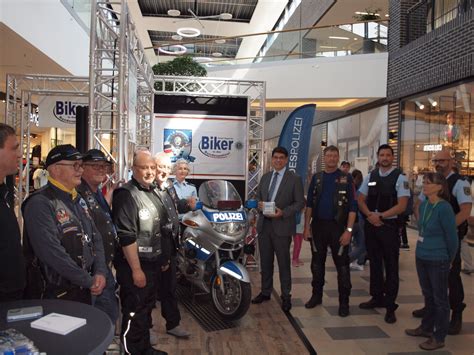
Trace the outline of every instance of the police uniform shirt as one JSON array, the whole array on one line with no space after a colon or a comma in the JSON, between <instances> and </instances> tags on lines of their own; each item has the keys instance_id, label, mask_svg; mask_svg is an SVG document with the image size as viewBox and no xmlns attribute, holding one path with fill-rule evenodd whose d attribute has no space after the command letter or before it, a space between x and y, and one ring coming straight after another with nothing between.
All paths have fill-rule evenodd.
<instances>
[{"instance_id":1,"label":"police uniform shirt","mask_svg":"<svg viewBox=\"0 0 474 355\"><path fill-rule=\"evenodd\" d=\"M463 179L458 179L455 184L452 190L452 195L455 196L457 201L459 205L467 203L471 204L472 202L471 189L470 185L468 181ZM418 196L418 198L422 203L426 198L422 191ZM447 179L453 174L455 173L451 172L446 179Z\"/></svg>"},{"instance_id":2,"label":"police uniform shirt","mask_svg":"<svg viewBox=\"0 0 474 355\"><path fill-rule=\"evenodd\" d=\"M318 206L313 206L314 195L313 195L316 182L316 173L312 179L308 190L307 199L307 207L312 208L313 218L324 220L331 220L335 218L333 205L334 195L336 192L336 181L340 179L342 173L340 169L330 173L323 172L322 178L323 180L322 184L323 186ZM354 197L354 190L352 176L348 174L347 177L347 186L346 191L347 195L349 212L357 212L357 203Z\"/></svg>"},{"instance_id":3,"label":"police uniform shirt","mask_svg":"<svg viewBox=\"0 0 474 355\"><path fill-rule=\"evenodd\" d=\"M180 200L181 199L185 199L192 196L193 197L197 197L197 192L196 187L192 184L186 181L181 182L183 183L178 182L176 179L173 181L173 185L177 194Z\"/></svg>"},{"instance_id":4,"label":"police uniform shirt","mask_svg":"<svg viewBox=\"0 0 474 355\"><path fill-rule=\"evenodd\" d=\"M397 198L404 197L410 197L410 192L408 180L406 176L401 173L398 177L395 188L397 192ZM359 193L364 194L362 195L368 196L368 189L369 189L368 185L370 178L370 172L364 179L359 189ZM391 174L396 167L393 167L383 174L379 168L379 173L380 177L385 177ZM397 216L393 216L385 219L393 219L397 218Z\"/></svg>"}]
</instances>

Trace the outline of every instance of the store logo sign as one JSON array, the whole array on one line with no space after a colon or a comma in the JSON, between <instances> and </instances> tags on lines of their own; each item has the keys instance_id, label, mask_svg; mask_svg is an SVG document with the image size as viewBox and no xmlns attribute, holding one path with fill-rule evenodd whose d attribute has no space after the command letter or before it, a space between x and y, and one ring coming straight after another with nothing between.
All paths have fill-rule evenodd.
<instances>
[{"instance_id":1,"label":"store logo sign","mask_svg":"<svg viewBox=\"0 0 474 355\"><path fill-rule=\"evenodd\" d=\"M225 158L230 155L230 154L234 146L238 150L242 149L243 145L241 142L236 142L234 145L234 139L214 136L202 136L201 140L198 147L202 154L209 157L214 158Z\"/></svg>"},{"instance_id":2,"label":"store logo sign","mask_svg":"<svg viewBox=\"0 0 474 355\"><path fill-rule=\"evenodd\" d=\"M53 115L60 121L64 123L71 124L75 124L76 118L76 110L77 106L82 105L82 104L70 101L56 101L55 105L53 109Z\"/></svg>"},{"instance_id":3,"label":"store logo sign","mask_svg":"<svg viewBox=\"0 0 474 355\"><path fill-rule=\"evenodd\" d=\"M441 151L443 147L442 146L441 144L435 144L437 145L431 144L433 145L424 145L423 147L423 151L427 152L440 151Z\"/></svg>"}]
</instances>

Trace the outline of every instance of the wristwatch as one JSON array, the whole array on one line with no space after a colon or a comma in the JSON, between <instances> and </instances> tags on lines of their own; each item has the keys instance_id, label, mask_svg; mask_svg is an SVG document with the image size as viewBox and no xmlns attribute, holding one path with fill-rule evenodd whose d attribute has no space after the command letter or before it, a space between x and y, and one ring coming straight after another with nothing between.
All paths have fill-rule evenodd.
<instances>
[{"instance_id":1,"label":"wristwatch","mask_svg":"<svg viewBox=\"0 0 474 355\"><path fill-rule=\"evenodd\" d=\"M351 233L352 233L353 229L354 228L348 227L347 226L346 231L347 231Z\"/></svg>"}]
</instances>

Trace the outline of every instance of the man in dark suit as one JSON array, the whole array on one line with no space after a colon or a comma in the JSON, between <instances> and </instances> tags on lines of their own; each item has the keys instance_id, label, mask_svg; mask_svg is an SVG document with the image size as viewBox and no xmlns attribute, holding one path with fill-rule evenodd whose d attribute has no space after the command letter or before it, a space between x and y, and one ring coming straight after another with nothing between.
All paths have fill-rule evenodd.
<instances>
[{"instance_id":1,"label":"man in dark suit","mask_svg":"<svg viewBox=\"0 0 474 355\"><path fill-rule=\"evenodd\" d=\"M257 196L260 212L257 224L258 238L258 244L260 253L261 271L261 291L251 302L255 304L259 304L270 299L271 292L273 287L273 267L274 255L276 255L279 268L281 289L282 309L286 312L291 309L291 278L290 247L292 236L296 231L296 213L301 211L304 206L304 193L301 178L286 167L288 160L288 151L282 147L275 147L272 152L272 171L263 175L257 190ZM264 202L275 202L275 214L263 214Z\"/></svg>"}]
</instances>

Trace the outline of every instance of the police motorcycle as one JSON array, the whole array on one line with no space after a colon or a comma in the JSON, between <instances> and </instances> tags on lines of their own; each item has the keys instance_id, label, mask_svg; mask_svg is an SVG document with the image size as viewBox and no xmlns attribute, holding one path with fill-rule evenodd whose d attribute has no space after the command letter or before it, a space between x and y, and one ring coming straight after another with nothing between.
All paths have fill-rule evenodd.
<instances>
[{"instance_id":1,"label":"police motorcycle","mask_svg":"<svg viewBox=\"0 0 474 355\"><path fill-rule=\"evenodd\" d=\"M182 223L187 227L184 231L179 244L178 253L178 270L187 280L209 295L213 305L218 312L224 319L235 320L244 316L249 307L251 299L251 288L249 275L244 266L238 261L242 256L244 242L249 226L247 214L237 191L231 183L221 180L210 180L202 184L199 189L199 200L194 211L190 211L183 216ZM246 208L256 208L258 203L254 200L249 200L246 204Z\"/></svg>"}]
</instances>

